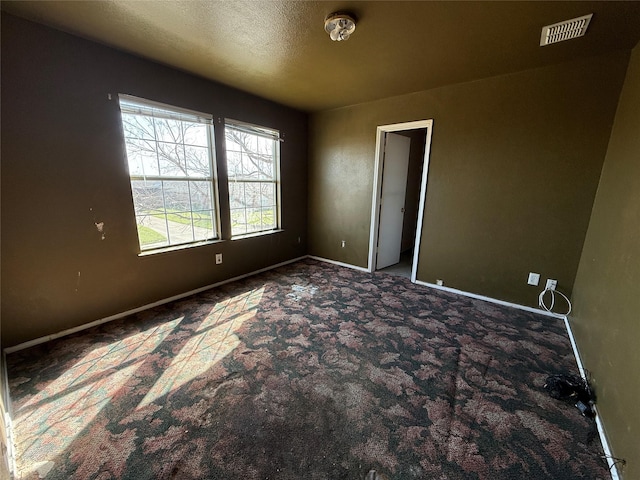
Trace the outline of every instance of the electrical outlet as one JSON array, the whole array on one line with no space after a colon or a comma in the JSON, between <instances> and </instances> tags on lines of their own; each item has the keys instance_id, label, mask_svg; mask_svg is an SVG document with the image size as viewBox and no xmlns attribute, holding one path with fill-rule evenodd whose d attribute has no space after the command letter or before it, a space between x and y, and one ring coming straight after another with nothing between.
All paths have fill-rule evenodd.
<instances>
[{"instance_id":1,"label":"electrical outlet","mask_svg":"<svg viewBox=\"0 0 640 480\"><path fill-rule=\"evenodd\" d=\"M540 274L538 273L530 272L528 278L528 285L538 286L540 278Z\"/></svg>"},{"instance_id":2,"label":"electrical outlet","mask_svg":"<svg viewBox=\"0 0 640 480\"><path fill-rule=\"evenodd\" d=\"M346 242L347 241L343 240L341 242L341 248L345 248L346 244Z\"/></svg>"},{"instance_id":3,"label":"electrical outlet","mask_svg":"<svg viewBox=\"0 0 640 480\"><path fill-rule=\"evenodd\" d=\"M548 290L555 290L557 285L557 280L553 279L547 279L545 289Z\"/></svg>"},{"instance_id":4,"label":"electrical outlet","mask_svg":"<svg viewBox=\"0 0 640 480\"><path fill-rule=\"evenodd\" d=\"M443 286L443 280L441 279L437 279L436 281L436 285L441 286Z\"/></svg>"},{"instance_id":5,"label":"electrical outlet","mask_svg":"<svg viewBox=\"0 0 640 480\"><path fill-rule=\"evenodd\" d=\"M217 253L215 256L215 263L218 264L222 264L223 262L223 260L222 253Z\"/></svg>"}]
</instances>

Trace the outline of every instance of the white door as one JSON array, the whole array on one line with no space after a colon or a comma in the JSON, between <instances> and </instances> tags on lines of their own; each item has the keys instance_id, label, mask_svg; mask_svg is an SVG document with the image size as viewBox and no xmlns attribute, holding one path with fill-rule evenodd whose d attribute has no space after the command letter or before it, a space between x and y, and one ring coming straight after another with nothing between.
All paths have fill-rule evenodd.
<instances>
[{"instance_id":1,"label":"white door","mask_svg":"<svg viewBox=\"0 0 640 480\"><path fill-rule=\"evenodd\" d=\"M376 269L381 269L399 262L400 258L405 199L410 147L410 138L392 133L386 133L383 162L381 200L379 226Z\"/></svg>"}]
</instances>

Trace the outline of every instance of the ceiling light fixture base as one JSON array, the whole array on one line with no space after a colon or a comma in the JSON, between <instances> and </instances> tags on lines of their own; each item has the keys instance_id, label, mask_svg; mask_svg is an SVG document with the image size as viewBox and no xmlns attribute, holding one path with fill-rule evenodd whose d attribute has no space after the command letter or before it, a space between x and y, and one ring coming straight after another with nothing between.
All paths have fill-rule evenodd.
<instances>
[{"instance_id":1,"label":"ceiling light fixture base","mask_svg":"<svg viewBox=\"0 0 640 480\"><path fill-rule=\"evenodd\" d=\"M356 25L356 21L353 15L345 12L334 12L326 17L324 25L325 30L333 41L343 41L348 40L351 34L355 31Z\"/></svg>"}]
</instances>

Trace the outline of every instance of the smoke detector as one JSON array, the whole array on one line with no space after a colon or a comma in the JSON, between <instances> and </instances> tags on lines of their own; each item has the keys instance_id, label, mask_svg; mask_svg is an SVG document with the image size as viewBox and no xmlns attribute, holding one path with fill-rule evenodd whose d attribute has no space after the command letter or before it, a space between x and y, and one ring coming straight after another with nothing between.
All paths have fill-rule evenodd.
<instances>
[{"instance_id":1,"label":"smoke detector","mask_svg":"<svg viewBox=\"0 0 640 480\"><path fill-rule=\"evenodd\" d=\"M540 46L544 46L579 37L584 36L588 27L593 14L589 14L587 15L546 26L542 28L540 43Z\"/></svg>"}]
</instances>

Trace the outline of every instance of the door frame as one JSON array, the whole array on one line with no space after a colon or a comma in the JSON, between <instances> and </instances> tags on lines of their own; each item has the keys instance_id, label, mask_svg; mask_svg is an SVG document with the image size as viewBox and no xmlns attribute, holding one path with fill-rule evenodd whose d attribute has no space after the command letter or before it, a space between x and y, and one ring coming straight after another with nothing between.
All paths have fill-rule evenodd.
<instances>
[{"instance_id":1,"label":"door frame","mask_svg":"<svg viewBox=\"0 0 640 480\"><path fill-rule=\"evenodd\" d=\"M373 272L376 267L377 243L379 232L379 217L384 159L384 143L385 133L419 129L426 129L422 177L421 181L418 217L412 262L411 281L415 283L416 279L422 229L425 207L426 192L433 125L433 119L377 126L374 174L369 246L368 271Z\"/></svg>"}]
</instances>

